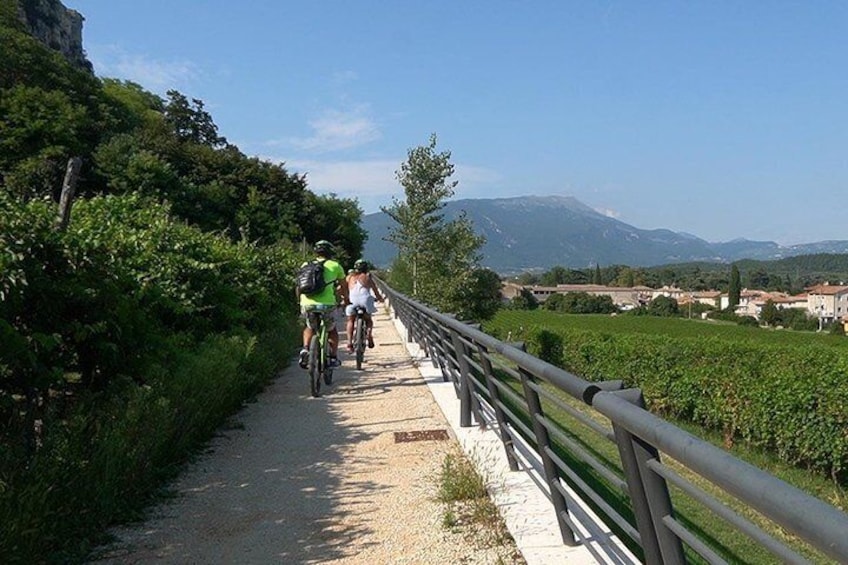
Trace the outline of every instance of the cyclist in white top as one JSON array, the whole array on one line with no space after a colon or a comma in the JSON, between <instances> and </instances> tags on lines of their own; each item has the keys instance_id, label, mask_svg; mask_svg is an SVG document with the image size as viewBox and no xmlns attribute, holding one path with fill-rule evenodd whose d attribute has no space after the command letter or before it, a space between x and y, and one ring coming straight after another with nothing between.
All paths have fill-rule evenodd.
<instances>
[{"instance_id":1,"label":"cyclist in white top","mask_svg":"<svg viewBox=\"0 0 848 565\"><path fill-rule=\"evenodd\" d=\"M369 348L374 348L374 343L372 335L373 321L371 315L376 312L375 299L380 303L384 300L370 274L368 263L362 259L358 259L354 264L354 272L347 275L346 280L350 303L346 308L347 321L346 328L348 339L348 351L353 353L354 345L352 340L353 330L357 306L363 307L366 312L364 316L367 330L367 343Z\"/></svg>"}]
</instances>

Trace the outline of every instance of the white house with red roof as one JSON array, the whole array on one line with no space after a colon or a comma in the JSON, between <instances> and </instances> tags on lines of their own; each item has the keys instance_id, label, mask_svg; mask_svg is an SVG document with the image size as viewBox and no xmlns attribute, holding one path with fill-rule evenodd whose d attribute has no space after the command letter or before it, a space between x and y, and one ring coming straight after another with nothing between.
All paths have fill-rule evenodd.
<instances>
[{"instance_id":1,"label":"white house with red roof","mask_svg":"<svg viewBox=\"0 0 848 565\"><path fill-rule=\"evenodd\" d=\"M831 285L826 283L807 288L807 308L810 315L818 318L824 323L829 323L838 320L843 321L848 315L848 286L840 285Z\"/></svg>"}]
</instances>

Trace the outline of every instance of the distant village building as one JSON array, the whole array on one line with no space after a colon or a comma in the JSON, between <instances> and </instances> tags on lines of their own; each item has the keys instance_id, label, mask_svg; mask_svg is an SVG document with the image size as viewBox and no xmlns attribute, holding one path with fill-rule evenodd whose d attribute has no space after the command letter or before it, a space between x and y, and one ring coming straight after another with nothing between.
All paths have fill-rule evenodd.
<instances>
[{"instance_id":1,"label":"distant village building","mask_svg":"<svg viewBox=\"0 0 848 565\"><path fill-rule=\"evenodd\" d=\"M807 309L811 316L818 318L824 323L830 323L837 320L845 322L848 317L848 286L836 285L822 284L807 288Z\"/></svg>"},{"instance_id":2,"label":"distant village building","mask_svg":"<svg viewBox=\"0 0 848 565\"><path fill-rule=\"evenodd\" d=\"M684 292L682 296L677 299L679 305L698 304L703 304L718 309L722 295L721 291L693 291L691 292Z\"/></svg>"},{"instance_id":3,"label":"distant village building","mask_svg":"<svg viewBox=\"0 0 848 565\"><path fill-rule=\"evenodd\" d=\"M551 295L581 292L597 296L610 296L614 304L621 309L626 310L645 305L658 296L665 296L675 299L681 307L690 304L703 304L720 309L726 309L729 304L728 294L717 291L686 291L679 288L666 286L655 290L646 286L624 287L611 287L603 285L585 284L564 284L553 286L531 285L521 285L506 281L502 286L502 298L507 301L519 296L524 289L529 290L539 303L544 303ZM820 319L824 323L831 323L838 320L848 325L848 286L823 284L808 288L807 293L793 296L780 292L771 292L753 289L743 289L740 294L740 300L735 309L735 313L742 316L750 316L759 319L766 303L771 300L778 309L796 308L806 310L810 316Z\"/></svg>"},{"instance_id":4,"label":"distant village building","mask_svg":"<svg viewBox=\"0 0 848 565\"><path fill-rule=\"evenodd\" d=\"M652 298L653 289L645 286L627 287L609 287L604 285L584 284L562 284L554 286L528 285L520 285L513 283L507 282L502 285L501 293L504 300L509 300L520 295L523 289L529 290L540 304L555 294L564 294L576 292L582 292L597 296L610 296L614 304L621 309L631 309L649 303Z\"/></svg>"},{"instance_id":5,"label":"distant village building","mask_svg":"<svg viewBox=\"0 0 848 565\"><path fill-rule=\"evenodd\" d=\"M749 316L759 319L763 308L769 300L779 309L797 308L807 310L807 294L791 296L785 293L773 291L774 292L752 289L743 289L740 294L740 300L735 309L736 314L742 316ZM726 309L729 304L729 296L725 293L721 295L719 303L721 309Z\"/></svg>"}]
</instances>

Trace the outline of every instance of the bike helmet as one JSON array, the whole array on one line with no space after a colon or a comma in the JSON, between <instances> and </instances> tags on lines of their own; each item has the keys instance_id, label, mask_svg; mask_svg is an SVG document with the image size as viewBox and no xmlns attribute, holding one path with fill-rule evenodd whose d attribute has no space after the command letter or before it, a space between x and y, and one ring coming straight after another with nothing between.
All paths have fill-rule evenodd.
<instances>
[{"instance_id":1,"label":"bike helmet","mask_svg":"<svg viewBox=\"0 0 848 565\"><path fill-rule=\"evenodd\" d=\"M329 258L333 255L335 250L333 244L326 240L320 240L314 245L314 249L315 253L325 257Z\"/></svg>"},{"instance_id":2,"label":"bike helmet","mask_svg":"<svg viewBox=\"0 0 848 565\"><path fill-rule=\"evenodd\" d=\"M367 273L369 269L369 265L366 261L362 259L358 259L354 264L354 270L359 273Z\"/></svg>"}]
</instances>

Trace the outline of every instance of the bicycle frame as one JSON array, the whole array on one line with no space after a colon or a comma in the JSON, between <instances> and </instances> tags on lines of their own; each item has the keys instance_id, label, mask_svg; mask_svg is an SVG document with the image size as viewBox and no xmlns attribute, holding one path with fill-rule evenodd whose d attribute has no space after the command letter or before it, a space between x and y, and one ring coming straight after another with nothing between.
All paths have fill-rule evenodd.
<instances>
[{"instance_id":1,"label":"bicycle frame","mask_svg":"<svg viewBox=\"0 0 848 565\"><path fill-rule=\"evenodd\" d=\"M356 369L361 371L366 345L366 336L367 330L365 316L366 310L361 307L357 307L355 310L354 335L352 341L354 345L356 364Z\"/></svg>"},{"instance_id":2,"label":"bicycle frame","mask_svg":"<svg viewBox=\"0 0 848 565\"><path fill-rule=\"evenodd\" d=\"M321 380L328 386L332 383L333 368L329 365L329 356L328 333L325 316L332 314L330 310L314 310L309 313L308 322L313 331L309 346L309 359L308 370L310 378L310 387L312 396L316 397L320 396Z\"/></svg>"}]
</instances>

